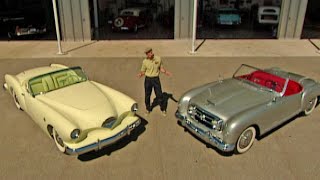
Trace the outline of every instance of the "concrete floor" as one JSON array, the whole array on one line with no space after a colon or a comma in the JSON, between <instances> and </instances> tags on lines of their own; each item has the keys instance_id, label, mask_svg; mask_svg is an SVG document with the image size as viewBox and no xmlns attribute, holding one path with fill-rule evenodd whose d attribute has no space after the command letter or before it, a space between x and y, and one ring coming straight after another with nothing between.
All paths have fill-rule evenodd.
<instances>
[{"instance_id":1,"label":"concrete floor","mask_svg":"<svg viewBox=\"0 0 320 180\"><path fill-rule=\"evenodd\" d=\"M143 79L138 79L136 75L141 65L141 58L51 58L21 59L1 59L0 64L0 77L7 73L16 74L24 70L53 63L60 63L72 66L78 65L83 67L90 79L112 87L134 98L140 105L139 115L141 115L143 124L133 136L126 138L120 142L95 153L89 153L78 157L61 154L57 149L53 141L47 137L25 112L16 109L12 100L7 92L0 93L0 111L1 117L0 136L1 147L0 176L4 179L138 179L182 179L300 179L320 179L320 158L318 154L320 150L319 137L320 119L320 112L318 107L310 116L297 118L260 140L256 140L251 150L243 155L224 156L198 140L178 126L174 115L177 105L174 101L169 101L167 117L163 117L158 107L148 116L143 115L144 108ZM187 90L205 83L217 80L220 75L225 78L230 77L239 65L244 63L263 68L275 66L320 80L320 62L318 57L299 58L289 57L272 57L256 58L252 57L236 58L205 58L193 57L191 58L163 58L166 68L173 73L172 77L161 76L163 90L178 98ZM0 78L1 85L4 78Z\"/></svg>"}]
</instances>

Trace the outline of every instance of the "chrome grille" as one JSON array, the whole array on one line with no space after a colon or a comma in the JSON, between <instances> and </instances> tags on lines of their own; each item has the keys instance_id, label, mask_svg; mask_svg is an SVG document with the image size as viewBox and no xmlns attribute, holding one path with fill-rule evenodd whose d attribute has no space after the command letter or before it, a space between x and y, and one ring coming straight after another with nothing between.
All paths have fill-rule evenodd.
<instances>
[{"instance_id":1,"label":"chrome grille","mask_svg":"<svg viewBox=\"0 0 320 180\"><path fill-rule=\"evenodd\" d=\"M214 121L218 121L219 119L219 118L198 107L196 106L193 114L193 118L196 120L200 123L211 129L213 129L213 125L212 122Z\"/></svg>"}]
</instances>

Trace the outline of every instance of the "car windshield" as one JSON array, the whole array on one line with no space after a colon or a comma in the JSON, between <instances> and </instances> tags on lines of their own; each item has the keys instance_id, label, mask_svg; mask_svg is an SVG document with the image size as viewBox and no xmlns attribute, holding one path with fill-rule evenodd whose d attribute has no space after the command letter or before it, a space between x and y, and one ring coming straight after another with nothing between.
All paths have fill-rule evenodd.
<instances>
[{"instance_id":1,"label":"car windshield","mask_svg":"<svg viewBox=\"0 0 320 180\"><path fill-rule=\"evenodd\" d=\"M87 81L87 77L83 71L80 67L71 67L73 68L69 68L56 71L41 75L33 78L29 80L28 85L31 94L34 96L52 91L66 87L74 84L79 83L86 81Z\"/></svg>"},{"instance_id":2,"label":"car windshield","mask_svg":"<svg viewBox=\"0 0 320 180\"><path fill-rule=\"evenodd\" d=\"M258 86L262 88L266 88L267 90L279 93L283 93L284 91L285 86L286 82L286 79L276 75L254 67L242 64L238 70L234 73L233 78L237 79L252 85Z\"/></svg>"}]
</instances>

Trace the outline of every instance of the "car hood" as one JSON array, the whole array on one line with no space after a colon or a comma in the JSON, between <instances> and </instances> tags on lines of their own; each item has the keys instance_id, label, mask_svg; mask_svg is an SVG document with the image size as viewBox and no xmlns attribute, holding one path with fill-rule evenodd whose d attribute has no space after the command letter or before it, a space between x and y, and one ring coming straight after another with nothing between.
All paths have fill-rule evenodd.
<instances>
[{"instance_id":1,"label":"car hood","mask_svg":"<svg viewBox=\"0 0 320 180\"><path fill-rule=\"evenodd\" d=\"M241 112L245 111L261 104L269 102L273 99L274 94L265 90L256 87L245 82L234 79L228 79L213 85L191 99L190 102L215 115L225 120L230 118Z\"/></svg>"},{"instance_id":2,"label":"car hood","mask_svg":"<svg viewBox=\"0 0 320 180\"><path fill-rule=\"evenodd\" d=\"M110 99L93 84L89 81L79 83L40 95L36 96L36 99L40 101L50 107L50 108L64 116L64 117L80 127L80 128L85 129L97 127L101 127L102 123L109 117L117 117L117 113Z\"/></svg>"}]
</instances>

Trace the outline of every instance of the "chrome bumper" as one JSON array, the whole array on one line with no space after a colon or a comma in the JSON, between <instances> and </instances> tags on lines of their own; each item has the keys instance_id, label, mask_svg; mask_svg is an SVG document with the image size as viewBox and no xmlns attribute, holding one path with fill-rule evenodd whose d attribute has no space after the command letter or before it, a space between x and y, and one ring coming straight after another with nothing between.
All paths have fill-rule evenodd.
<instances>
[{"instance_id":1,"label":"chrome bumper","mask_svg":"<svg viewBox=\"0 0 320 180\"><path fill-rule=\"evenodd\" d=\"M177 119L181 122L181 125L187 129L192 133L201 139L217 148L222 151L225 152L229 152L234 150L235 146L234 144L226 144L222 141L219 139L215 137L210 135L210 133L207 133L209 132L198 127L190 121L188 120L182 115L177 111L176 111L175 115Z\"/></svg>"},{"instance_id":2,"label":"chrome bumper","mask_svg":"<svg viewBox=\"0 0 320 180\"><path fill-rule=\"evenodd\" d=\"M108 146L118 141L124 137L128 135L130 135L131 131L140 125L141 121L139 118L138 120L133 123L125 128L125 129L121 131L115 135L111 137L106 138L101 140L99 139L95 142L91 144L80 148L72 149L68 147L66 147L66 154L73 155L80 155L94 150L97 151L101 149L106 146Z\"/></svg>"}]
</instances>

